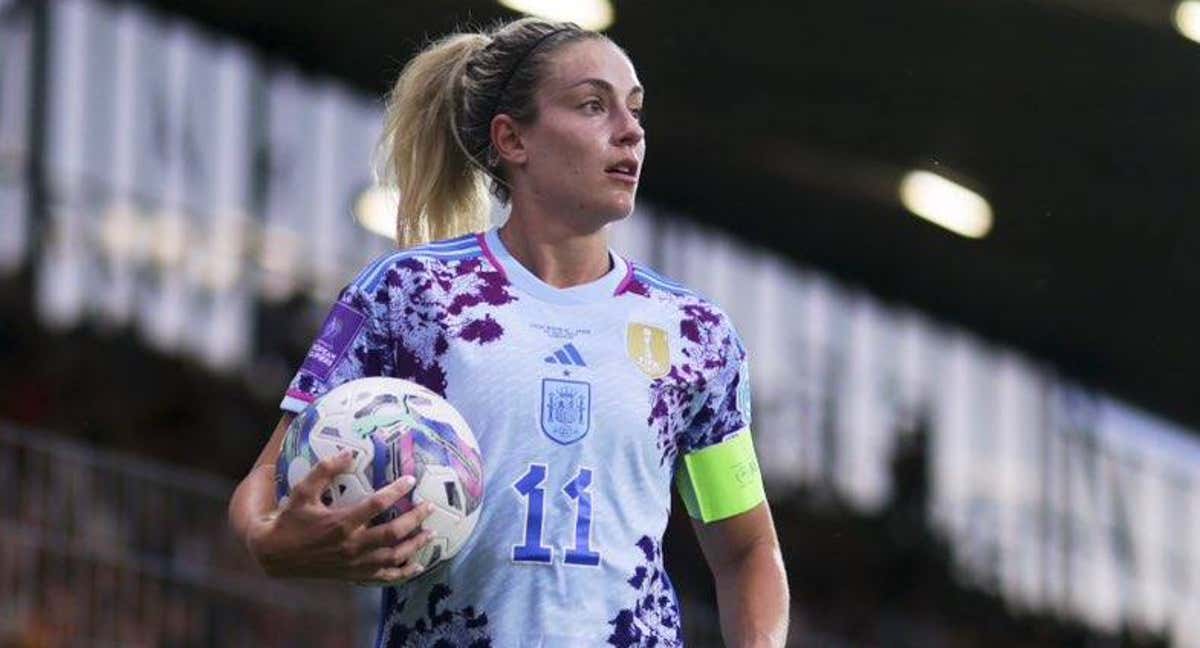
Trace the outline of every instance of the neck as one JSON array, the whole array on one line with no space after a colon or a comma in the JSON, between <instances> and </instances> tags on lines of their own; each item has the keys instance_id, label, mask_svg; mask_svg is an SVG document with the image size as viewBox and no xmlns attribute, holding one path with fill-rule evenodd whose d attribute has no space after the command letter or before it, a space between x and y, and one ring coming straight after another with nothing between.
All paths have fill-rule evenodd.
<instances>
[{"instance_id":1,"label":"neck","mask_svg":"<svg viewBox=\"0 0 1200 648\"><path fill-rule=\"evenodd\" d=\"M602 227L592 230L577 230L562 218L546 218L533 211L519 209L515 204L511 216L498 233L509 253L523 266L545 283L556 288L566 288L595 281L609 272L612 266L608 251L606 228Z\"/></svg>"}]
</instances>

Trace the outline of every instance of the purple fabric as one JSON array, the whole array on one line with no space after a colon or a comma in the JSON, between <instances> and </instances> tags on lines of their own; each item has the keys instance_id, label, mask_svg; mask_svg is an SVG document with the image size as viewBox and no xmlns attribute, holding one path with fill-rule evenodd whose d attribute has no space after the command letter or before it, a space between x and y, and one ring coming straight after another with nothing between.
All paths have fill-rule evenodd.
<instances>
[{"instance_id":1,"label":"purple fabric","mask_svg":"<svg viewBox=\"0 0 1200 648\"><path fill-rule=\"evenodd\" d=\"M448 586L439 583L431 588L425 602L425 616L416 619L407 625L385 619L376 645L410 648L489 648L493 645L489 632L487 615L469 606L458 610L446 610L441 607L452 592ZM409 602L408 599L397 600L397 589L389 588L384 591L383 609L391 614L393 619L400 616Z\"/></svg>"},{"instance_id":2,"label":"purple fabric","mask_svg":"<svg viewBox=\"0 0 1200 648\"><path fill-rule=\"evenodd\" d=\"M697 296L670 293L635 280L627 287L626 292L666 302L678 309L682 361L672 365L667 375L651 382L649 395L651 407L647 422L656 436L662 464L673 463L678 456L713 445L750 424L749 408L738 402L739 370L746 357L745 350L729 318L716 306Z\"/></svg>"},{"instance_id":3,"label":"purple fabric","mask_svg":"<svg viewBox=\"0 0 1200 648\"><path fill-rule=\"evenodd\" d=\"M644 558L643 564L639 565L627 582L631 588L631 607L620 610L608 623L615 628L607 640L608 644L624 648L654 647L659 648L683 646L679 607L674 589L663 565L661 545L648 536L644 536L636 543Z\"/></svg>"},{"instance_id":4,"label":"purple fabric","mask_svg":"<svg viewBox=\"0 0 1200 648\"><path fill-rule=\"evenodd\" d=\"M288 387L290 395L311 401L348 380L369 376L389 376L412 380L445 397L446 373L441 361L453 338L479 345L494 343L503 337L503 327L489 313L494 308L517 300L503 274L481 256L447 261L421 256L419 252L398 258L383 270L383 280L373 292L367 294L356 281L346 288L332 308L321 337L314 344L307 360Z\"/></svg>"}]
</instances>

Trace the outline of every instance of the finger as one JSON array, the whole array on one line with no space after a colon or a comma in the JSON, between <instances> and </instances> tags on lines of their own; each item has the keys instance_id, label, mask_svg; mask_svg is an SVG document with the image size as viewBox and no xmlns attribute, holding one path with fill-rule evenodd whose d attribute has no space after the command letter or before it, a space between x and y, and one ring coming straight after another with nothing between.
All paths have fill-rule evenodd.
<instances>
[{"instance_id":1,"label":"finger","mask_svg":"<svg viewBox=\"0 0 1200 648\"><path fill-rule=\"evenodd\" d=\"M409 538L395 546L380 547L371 550L351 562L356 566L377 569L405 566L414 555L423 547L432 541L433 534L427 531L423 531L413 535Z\"/></svg>"},{"instance_id":2,"label":"finger","mask_svg":"<svg viewBox=\"0 0 1200 648\"><path fill-rule=\"evenodd\" d=\"M306 503L319 501L321 495L330 485L336 476L350 469L353 464L353 454L349 451L343 451L338 454L320 461L293 490L293 500Z\"/></svg>"},{"instance_id":3,"label":"finger","mask_svg":"<svg viewBox=\"0 0 1200 648\"><path fill-rule=\"evenodd\" d=\"M351 508L347 514L347 522L356 527L364 525L390 507L402 497L411 491L415 483L415 478L409 475L405 475L379 490L370 497Z\"/></svg>"},{"instance_id":4,"label":"finger","mask_svg":"<svg viewBox=\"0 0 1200 648\"><path fill-rule=\"evenodd\" d=\"M433 510L433 505L427 502L418 506L414 509L387 523L364 530L361 539L362 547L369 549L381 547L394 547L410 537L431 514Z\"/></svg>"},{"instance_id":5,"label":"finger","mask_svg":"<svg viewBox=\"0 0 1200 648\"><path fill-rule=\"evenodd\" d=\"M400 568L393 567L383 568L376 571L372 576L372 580L385 585L398 584L411 579L424 571L420 565L413 563Z\"/></svg>"},{"instance_id":6,"label":"finger","mask_svg":"<svg viewBox=\"0 0 1200 648\"><path fill-rule=\"evenodd\" d=\"M410 560L415 557L416 553L431 542L433 538L433 534L428 531L422 531L399 545L392 549L392 561L394 566L404 566L410 564Z\"/></svg>"}]
</instances>

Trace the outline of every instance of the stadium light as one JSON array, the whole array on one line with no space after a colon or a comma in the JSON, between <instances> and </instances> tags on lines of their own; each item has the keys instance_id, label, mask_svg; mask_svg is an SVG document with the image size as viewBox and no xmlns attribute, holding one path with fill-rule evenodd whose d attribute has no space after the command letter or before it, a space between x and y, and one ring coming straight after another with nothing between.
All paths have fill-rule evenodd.
<instances>
[{"instance_id":1,"label":"stadium light","mask_svg":"<svg viewBox=\"0 0 1200 648\"><path fill-rule=\"evenodd\" d=\"M392 240L396 238L396 228L399 197L397 191L377 185L373 185L363 191L355 202L354 211L356 220L366 229L371 232Z\"/></svg>"},{"instance_id":2,"label":"stadium light","mask_svg":"<svg viewBox=\"0 0 1200 648\"><path fill-rule=\"evenodd\" d=\"M511 9L519 12L553 21L561 21L574 22L585 29L601 31L611 26L614 20L614 12L610 0L499 0L500 4Z\"/></svg>"},{"instance_id":3,"label":"stadium light","mask_svg":"<svg viewBox=\"0 0 1200 648\"><path fill-rule=\"evenodd\" d=\"M243 234L246 220L239 216L218 217L211 231L207 261L202 273L202 280L213 292L224 292L230 290L237 283L242 271L244 248Z\"/></svg>"},{"instance_id":4,"label":"stadium light","mask_svg":"<svg viewBox=\"0 0 1200 648\"><path fill-rule=\"evenodd\" d=\"M899 194L903 205L914 214L962 236L973 238L982 238L990 231L993 219L991 207L982 196L939 175L926 171L911 171L900 181Z\"/></svg>"},{"instance_id":5,"label":"stadium light","mask_svg":"<svg viewBox=\"0 0 1200 648\"><path fill-rule=\"evenodd\" d=\"M140 262L145 255L147 246L151 241L151 236L145 232L147 225L135 210L129 207L121 205L110 207L101 219L99 232L101 247L110 258L126 262Z\"/></svg>"},{"instance_id":6,"label":"stadium light","mask_svg":"<svg viewBox=\"0 0 1200 648\"><path fill-rule=\"evenodd\" d=\"M1177 4L1173 14L1173 22L1177 30L1185 37L1200 44L1200 1L1194 0L1183 0Z\"/></svg>"},{"instance_id":7,"label":"stadium light","mask_svg":"<svg viewBox=\"0 0 1200 648\"><path fill-rule=\"evenodd\" d=\"M153 235L153 257L163 267L174 267L182 263L187 252L188 238L188 224L183 215L175 212L163 211L152 221Z\"/></svg>"}]
</instances>

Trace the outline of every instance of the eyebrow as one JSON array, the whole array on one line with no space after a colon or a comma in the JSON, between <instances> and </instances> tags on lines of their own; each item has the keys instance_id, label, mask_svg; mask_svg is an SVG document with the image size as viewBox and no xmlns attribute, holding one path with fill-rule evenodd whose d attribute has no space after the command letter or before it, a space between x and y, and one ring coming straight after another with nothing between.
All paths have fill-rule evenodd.
<instances>
[{"instance_id":1,"label":"eyebrow","mask_svg":"<svg viewBox=\"0 0 1200 648\"><path fill-rule=\"evenodd\" d=\"M615 95L617 94L612 84L605 80L594 78L588 78L577 82L567 87L567 89L573 89L581 85L590 85L602 91ZM629 96L644 94L644 89L640 86L634 86L630 91Z\"/></svg>"}]
</instances>

